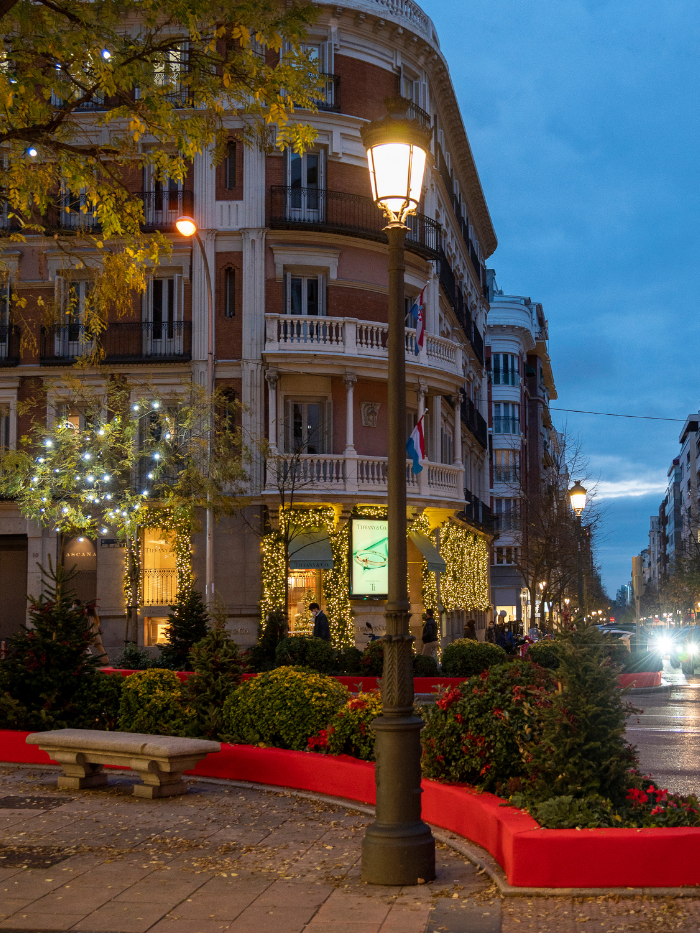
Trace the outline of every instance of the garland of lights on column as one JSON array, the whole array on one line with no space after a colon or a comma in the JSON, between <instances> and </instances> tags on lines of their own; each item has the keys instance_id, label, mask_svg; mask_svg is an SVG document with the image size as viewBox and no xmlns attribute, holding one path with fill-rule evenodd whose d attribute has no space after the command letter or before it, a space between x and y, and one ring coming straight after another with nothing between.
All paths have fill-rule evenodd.
<instances>
[{"instance_id":1,"label":"garland of lights on column","mask_svg":"<svg viewBox=\"0 0 700 933\"><path fill-rule=\"evenodd\" d=\"M432 608L434 612L438 612L438 599L437 590L436 573L429 570L427 561L423 558L422 565L422 601L424 611ZM409 529L410 530L421 532L431 538L431 532L430 523L427 513L423 512L413 521Z\"/></svg>"},{"instance_id":2,"label":"garland of lights on column","mask_svg":"<svg viewBox=\"0 0 700 933\"><path fill-rule=\"evenodd\" d=\"M181 599L188 595L193 585L192 566L192 545L191 541L192 527L189 518L185 516L178 516L173 509L150 508L141 519L139 524L142 529L151 528L159 528L165 535L171 539L172 547L176 562L177 580L177 598ZM124 575L124 589L127 605L131 603L131 583L128 572L128 562L125 560ZM142 556L139 565L139 586L142 578L141 573L143 566ZM138 595L140 605L141 591ZM143 554L140 548L139 555Z\"/></svg>"},{"instance_id":3,"label":"garland of lights on column","mask_svg":"<svg viewBox=\"0 0 700 933\"><path fill-rule=\"evenodd\" d=\"M447 612L458 609L473 610L485 610L489 608L488 589L488 547L483 539L466 528L455 523L449 522L442 527L440 537L440 552L446 564L446 570L441 574L440 583L441 600Z\"/></svg>"}]
</instances>

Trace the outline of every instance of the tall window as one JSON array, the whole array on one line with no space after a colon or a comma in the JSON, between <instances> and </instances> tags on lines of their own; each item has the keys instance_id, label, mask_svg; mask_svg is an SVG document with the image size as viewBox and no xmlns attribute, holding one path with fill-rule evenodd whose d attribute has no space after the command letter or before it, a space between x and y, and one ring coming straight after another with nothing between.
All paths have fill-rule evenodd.
<instances>
[{"instance_id":1,"label":"tall window","mask_svg":"<svg viewBox=\"0 0 700 933\"><path fill-rule=\"evenodd\" d=\"M146 323L144 335L145 351L149 356L166 356L181 353L184 330L182 308L182 275L177 274L167 278L153 278L147 288L145 313Z\"/></svg>"},{"instance_id":2,"label":"tall window","mask_svg":"<svg viewBox=\"0 0 700 933\"><path fill-rule=\"evenodd\" d=\"M10 314L12 294L9 279L4 282L0 282L0 359L9 357L10 333Z\"/></svg>"},{"instance_id":3,"label":"tall window","mask_svg":"<svg viewBox=\"0 0 700 933\"><path fill-rule=\"evenodd\" d=\"M236 157L237 153L235 141L229 141L227 148L227 152L225 160L225 186L228 190L232 190L236 188L237 180L237 174Z\"/></svg>"},{"instance_id":4,"label":"tall window","mask_svg":"<svg viewBox=\"0 0 700 933\"><path fill-rule=\"evenodd\" d=\"M285 419L286 448L288 453L299 454L324 454L328 452L330 437L330 402L325 400L287 400L286 406Z\"/></svg>"},{"instance_id":5,"label":"tall window","mask_svg":"<svg viewBox=\"0 0 700 933\"><path fill-rule=\"evenodd\" d=\"M498 517L499 521L498 528L499 532L519 531L519 500L514 498L494 498L494 514Z\"/></svg>"},{"instance_id":6,"label":"tall window","mask_svg":"<svg viewBox=\"0 0 700 933\"><path fill-rule=\"evenodd\" d=\"M453 463L454 459L453 436L451 427L443 422L441 426L441 462L444 464L449 464Z\"/></svg>"},{"instance_id":7,"label":"tall window","mask_svg":"<svg viewBox=\"0 0 700 933\"><path fill-rule=\"evenodd\" d=\"M519 405L512 403L494 403L494 409L493 430L495 434L520 434L520 428Z\"/></svg>"},{"instance_id":8,"label":"tall window","mask_svg":"<svg viewBox=\"0 0 700 933\"><path fill-rule=\"evenodd\" d=\"M10 411L9 406L0 404L0 457L6 453L10 448Z\"/></svg>"},{"instance_id":9,"label":"tall window","mask_svg":"<svg viewBox=\"0 0 700 933\"><path fill-rule=\"evenodd\" d=\"M298 153L288 151L287 170L287 183L289 191L288 204L288 211L291 219L313 222L322 222L323 216L324 161L322 151Z\"/></svg>"},{"instance_id":10,"label":"tall window","mask_svg":"<svg viewBox=\"0 0 700 933\"><path fill-rule=\"evenodd\" d=\"M508 565L519 562L519 549L511 547L495 547L495 563L501 565Z\"/></svg>"},{"instance_id":11,"label":"tall window","mask_svg":"<svg viewBox=\"0 0 700 933\"><path fill-rule=\"evenodd\" d=\"M517 355L505 353L497 353L492 355L492 381L494 385L508 385L515 386L519 385L518 359Z\"/></svg>"},{"instance_id":12,"label":"tall window","mask_svg":"<svg viewBox=\"0 0 700 933\"><path fill-rule=\"evenodd\" d=\"M154 75L155 83L164 89L170 99L179 104L184 104L188 97L188 88L182 84L189 68L189 52L188 45L185 41L174 48L161 53L157 59L154 68Z\"/></svg>"},{"instance_id":13,"label":"tall window","mask_svg":"<svg viewBox=\"0 0 700 933\"><path fill-rule=\"evenodd\" d=\"M86 337L86 319L88 314L93 283L88 280L71 280L58 276L56 282L57 303L61 311L60 325L54 330L54 352L57 357L75 357L84 355L92 348Z\"/></svg>"},{"instance_id":14,"label":"tall window","mask_svg":"<svg viewBox=\"0 0 700 933\"><path fill-rule=\"evenodd\" d=\"M314 276L304 276L285 273L285 312L294 315L306 315L319 316L325 314L325 278L323 274Z\"/></svg>"},{"instance_id":15,"label":"tall window","mask_svg":"<svg viewBox=\"0 0 700 933\"><path fill-rule=\"evenodd\" d=\"M226 268L224 276L224 313L226 318L233 318L235 314L235 269L231 268Z\"/></svg>"},{"instance_id":16,"label":"tall window","mask_svg":"<svg viewBox=\"0 0 700 933\"><path fill-rule=\"evenodd\" d=\"M520 464L520 452L515 450L507 449L504 450L498 449L494 451L494 481L504 483L517 483L519 480Z\"/></svg>"}]
</instances>

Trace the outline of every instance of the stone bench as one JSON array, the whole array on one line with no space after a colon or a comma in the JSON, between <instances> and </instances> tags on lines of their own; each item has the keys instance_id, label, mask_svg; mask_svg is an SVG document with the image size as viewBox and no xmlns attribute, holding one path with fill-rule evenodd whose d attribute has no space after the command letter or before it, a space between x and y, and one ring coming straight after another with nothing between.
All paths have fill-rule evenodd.
<instances>
[{"instance_id":1,"label":"stone bench","mask_svg":"<svg viewBox=\"0 0 700 933\"><path fill-rule=\"evenodd\" d=\"M182 779L182 773L195 767L198 762L209 754L220 751L220 743L205 740L153 735L74 729L62 729L52 731L33 733L27 736L26 743L38 746L63 767L64 774L58 777L58 788L77 789L105 786L108 780L103 765L112 765L130 768L138 773L144 783L135 785L133 790L134 796L152 799L186 793L187 785Z\"/></svg>"}]
</instances>

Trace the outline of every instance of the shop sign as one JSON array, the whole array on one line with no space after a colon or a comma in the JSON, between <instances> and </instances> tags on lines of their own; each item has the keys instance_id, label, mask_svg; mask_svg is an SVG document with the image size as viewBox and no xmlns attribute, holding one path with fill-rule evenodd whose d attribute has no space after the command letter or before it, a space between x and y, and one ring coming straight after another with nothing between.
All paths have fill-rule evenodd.
<instances>
[{"instance_id":1,"label":"shop sign","mask_svg":"<svg viewBox=\"0 0 700 933\"><path fill-rule=\"evenodd\" d=\"M353 518L351 526L351 596L387 597L388 589L388 523L387 519L362 518Z\"/></svg>"}]
</instances>

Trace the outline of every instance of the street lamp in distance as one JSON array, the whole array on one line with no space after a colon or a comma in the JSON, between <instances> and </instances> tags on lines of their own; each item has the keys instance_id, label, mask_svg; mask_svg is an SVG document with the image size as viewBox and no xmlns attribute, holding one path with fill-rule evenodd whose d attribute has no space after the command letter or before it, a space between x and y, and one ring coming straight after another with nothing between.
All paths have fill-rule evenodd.
<instances>
[{"instance_id":1,"label":"street lamp in distance","mask_svg":"<svg viewBox=\"0 0 700 933\"><path fill-rule=\"evenodd\" d=\"M208 454L209 466L211 465L214 422L213 416L214 374L214 327L213 298L210 271L205 249L198 230L198 226L194 218L188 215L182 215L175 220L175 228L183 237L195 239L199 247L204 267L207 292L207 309L208 313L207 342L208 351L207 362L207 392L211 400L212 416L210 426L208 442ZM206 534L205 602L210 610L214 608L214 556L213 541L214 527L213 510L207 505Z\"/></svg>"},{"instance_id":2,"label":"street lamp in distance","mask_svg":"<svg viewBox=\"0 0 700 933\"><path fill-rule=\"evenodd\" d=\"M387 473L388 535L388 596L385 609L386 629L382 686L382 715L374 721L377 787L375 821L367 828L362 847L362 880L373 884L410 885L435 879L435 843L428 825L421 819L420 719L413 714L414 693L407 572L405 323L404 296L406 217L417 210L422 192L424 171L431 142L431 131L408 117L409 101L398 98L386 101L388 116L365 125L360 132L367 154L372 197L387 217L389 295L388 300L388 450Z\"/></svg>"},{"instance_id":3,"label":"street lamp in distance","mask_svg":"<svg viewBox=\"0 0 700 933\"><path fill-rule=\"evenodd\" d=\"M583 579L582 558L582 534L581 515L586 506L587 496L587 491L583 486L580 481L576 481L574 485L569 491L569 497L572 509L576 515L577 525L577 580L578 598L579 610L585 612Z\"/></svg>"}]
</instances>

